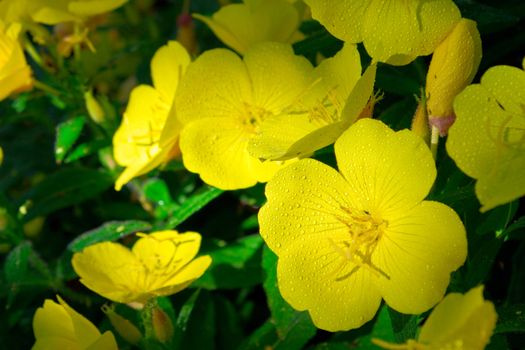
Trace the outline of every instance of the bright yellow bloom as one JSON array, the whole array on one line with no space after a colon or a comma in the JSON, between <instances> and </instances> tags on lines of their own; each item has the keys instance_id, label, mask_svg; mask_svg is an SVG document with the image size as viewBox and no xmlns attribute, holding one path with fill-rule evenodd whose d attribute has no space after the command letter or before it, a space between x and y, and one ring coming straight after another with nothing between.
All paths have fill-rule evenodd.
<instances>
[{"instance_id":1,"label":"bright yellow bloom","mask_svg":"<svg viewBox=\"0 0 525 350\"><path fill-rule=\"evenodd\" d=\"M204 22L214 32L217 37L227 45L241 54L246 53L249 48L255 44L267 41L271 41L287 43L293 42L298 36L298 28L300 23L299 14L295 6L285 0L244 0L243 4L231 4L223 7L210 18L195 13L194 17Z\"/></svg>"},{"instance_id":2,"label":"bright yellow bloom","mask_svg":"<svg viewBox=\"0 0 525 350\"><path fill-rule=\"evenodd\" d=\"M203 256L194 259L200 247L201 237L198 233L190 232L180 234L176 231L159 231L148 235L140 234L141 238L136 242L131 250L121 244L110 242L99 243L88 247L79 253L75 253L72 260L73 267L80 278L81 283L98 294L110 300L122 303L129 303L133 302L144 303L151 298L170 295L181 291L202 275L211 263L211 257Z\"/></svg>"},{"instance_id":3,"label":"bright yellow bloom","mask_svg":"<svg viewBox=\"0 0 525 350\"><path fill-rule=\"evenodd\" d=\"M178 154L178 137L181 128L176 118L174 101L180 80L190 62L190 58L186 50L177 41L171 41L166 45L160 48L153 57L151 64L151 69L154 86L141 85L133 89L122 122L113 139L115 161L126 168L115 183L115 189L119 190L133 178L146 173L169 160Z\"/></svg>"},{"instance_id":4,"label":"bright yellow bloom","mask_svg":"<svg viewBox=\"0 0 525 350\"><path fill-rule=\"evenodd\" d=\"M260 231L269 248L279 256L277 271L279 289L285 300L297 310L308 310L315 325L323 330L336 331L357 328L373 318L383 298L391 308L403 313L418 314L429 309L442 298L449 283L450 273L458 268L466 259L467 247L465 230L458 216L452 209L441 203L423 200L428 193L436 176L434 161L428 148L418 136L407 130L394 132L381 122L367 118L357 121L335 142L335 152L340 173L317 160L306 159L290 165L276 174L266 187L267 204L263 206L259 214Z\"/></svg>"},{"instance_id":5,"label":"bright yellow bloom","mask_svg":"<svg viewBox=\"0 0 525 350\"><path fill-rule=\"evenodd\" d=\"M110 331L106 331L103 335L91 322L67 305L66 302L57 295L58 303L46 298L43 306L36 311L33 320L33 329L36 341L32 349L37 350L61 349L80 350L118 350L117 344L113 335Z\"/></svg>"},{"instance_id":6,"label":"bright yellow bloom","mask_svg":"<svg viewBox=\"0 0 525 350\"><path fill-rule=\"evenodd\" d=\"M375 60L395 65L406 65L418 56L429 55L446 36L460 18L460 12L452 0L435 0L431 1L423 0L354 0L350 1L330 0L304 0L311 8L312 16L324 25L328 31L338 38L351 43L357 43L362 42L370 56Z\"/></svg>"},{"instance_id":7,"label":"bright yellow bloom","mask_svg":"<svg viewBox=\"0 0 525 350\"><path fill-rule=\"evenodd\" d=\"M3 19L9 22L25 22L32 21L44 24L52 25L64 22L85 20L88 17L97 15L111 11L121 6L129 0L2 0L0 3L0 12Z\"/></svg>"},{"instance_id":8,"label":"bright yellow bloom","mask_svg":"<svg viewBox=\"0 0 525 350\"><path fill-rule=\"evenodd\" d=\"M313 75L315 82L313 87L303 98L302 109L286 116L279 115L268 118L262 122L256 137L251 139L248 150L252 156L262 159L277 160L285 160L290 158L307 156L319 149L333 143L359 116L372 96L376 69L376 64L371 65L361 78L361 66L359 54L355 45L346 43L342 50L333 57L325 60L314 70Z\"/></svg>"},{"instance_id":9,"label":"bright yellow bloom","mask_svg":"<svg viewBox=\"0 0 525 350\"><path fill-rule=\"evenodd\" d=\"M481 211L486 211L525 195L525 131L525 71L516 67L504 66L497 66L489 69L483 76L480 83L471 85L458 95L454 103L454 109L457 119L450 129L447 144L447 151L461 170L471 177L476 178L475 192L482 205Z\"/></svg>"},{"instance_id":10,"label":"bright yellow bloom","mask_svg":"<svg viewBox=\"0 0 525 350\"><path fill-rule=\"evenodd\" d=\"M466 294L452 293L447 295L434 309L422 327L417 341L409 340L406 344L400 345L389 344L382 341L373 340L376 344L386 349L422 350L427 349L450 349L483 350L488 343L496 324L497 316L493 303L483 299L483 287L479 286L470 290Z\"/></svg>"},{"instance_id":11,"label":"bright yellow bloom","mask_svg":"<svg viewBox=\"0 0 525 350\"><path fill-rule=\"evenodd\" d=\"M247 149L250 141L256 134L261 122L270 117L292 113L297 106L300 99L312 85L311 80L313 67L304 57L296 56L289 45L280 43L264 43L256 46L246 53L243 60L233 52L223 49L210 50L201 55L187 70L176 97L177 114L184 126L181 135L180 143L184 164L188 170L199 174L206 183L224 189L233 189L246 188L269 180L278 169L282 167L282 162L264 162L250 155Z\"/></svg>"},{"instance_id":12,"label":"bright yellow bloom","mask_svg":"<svg viewBox=\"0 0 525 350\"><path fill-rule=\"evenodd\" d=\"M18 24L12 24L7 26L0 20L0 100L2 100L11 94L27 90L31 88L33 83L31 70L27 63L22 49L18 41L18 36L22 27Z\"/></svg>"},{"instance_id":13,"label":"bright yellow bloom","mask_svg":"<svg viewBox=\"0 0 525 350\"><path fill-rule=\"evenodd\" d=\"M426 90L427 109L431 124L437 127L442 135L446 135L450 126L455 119L453 108L453 103L454 99L467 85L471 83L478 69L482 55L481 39L477 27L476 22L468 19L461 19L443 42L434 51L427 75Z\"/></svg>"}]
</instances>

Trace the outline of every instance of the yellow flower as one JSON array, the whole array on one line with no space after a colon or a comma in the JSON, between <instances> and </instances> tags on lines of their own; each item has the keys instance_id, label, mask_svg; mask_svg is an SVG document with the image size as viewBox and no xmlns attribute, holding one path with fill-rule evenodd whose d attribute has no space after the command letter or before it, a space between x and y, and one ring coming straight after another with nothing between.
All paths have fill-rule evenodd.
<instances>
[{"instance_id":1,"label":"yellow flower","mask_svg":"<svg viewBox=\"0 0 525 350\"><path fill-rule=\"evenodd\" d=\"M497 66L489 69L483 76L480 83L471 85L458 95L454 103L454 110L457 118L449 131L449 136L447 142L447 151L461 170L471 177L476 178L475 192L482 205L481 212L486 211L525 195L525 178L523 174L525 170L525 71L516 67L504 66Z\"/></svg>"},{"instance_id":2,"label":"yellow flower","mask_svg":"<svg viewBox=\"0 0 525 350\"><path fill-rule=\"evenodd\" d=\"M346 43L343 48L333 57L325 60L313 71L314 86L303 98L302 109L286 116L280 115L270 117L263 121L255 137L251 139L248 149L251 155L260 159L281 160L307 156L319 149L333 143L359 116L371 98L375 79L376 65L372 64L361 78L361 66L359 54L355 45Z\"/></svg>"},{"instance_id":3,"label":"yellow flower","mask_svg":"<svg viewBox=\"0 0 525 350\"><path fill-rule=\"evenodd\" d=\"M218 49L207 51L189 66L176 97L177 114L184 126L181 133L180 144L184 164L188 170L199 174L206 183L224 189L236 189L250 187L259 182L267 182L278 169L282 167L282 162L264 162L250 155L247 149L251 138L255 136L260 125L268 117L292 113L304 93L310 88L313 68L304 57L296 56L289 45L280 43L264 43L256 46L246 53L243 60L230 50Z\"/></svg>"},{"instance_id":4,"label":"yellow flower","mask_svg":"<svg viewBox=\"0 0 525 350\"><path fill-rule=\"evenodd\" d=\"M202 275L211 263L211 258L207 256L202 256L194 260L200 246L201 237L198 233L192 232L180 234L176 231L159 231L148 235L140 234L141 238L136 242L131 250L121 244L110 242L99 243L88 247L79 253L75 253L72 260L73 267L80 278L81 283L98 294L113 301L123 303L144 303L151 298L170 295L181 291Z\"/></svg>"},{"instance_id":5,"label":"yellow flower","mask_svg":"<svg viewBox=\"0 0 525 350\"><path fill-rule=\"evenodd\" d=\"M46 299L43 306L36 311L33 320L33 329L36 341L32 349L37 350L62 349L80 350L84 349L88 350L118 350L117 344L113 335L110 331L106 331L103 335L99 331L91 322L67 305L64 300L57 296L59 303Z\"/></svg>"},{"instance_id":6,"label":"yellow flower","mask_svg":"<svg viewBox=\"0 0 525 350\"><path fill-rule=\"evenodd\" d=\"M267 204L263 206L259 214L260 231L269 248L279 256L277 271L279 289L284 299L297 310L308 310L316 327L331 331L336 331L357 328L372 319L383 298L391 308L403 313L417 314L428 310L442 298L449 283L450 273L458 268L466 259L467 247L465 230L458 216L452 209L441 203L423 200L428 193L436 176L436 171L430 150L417 135L407 130L394 132L381 122L363 118L350 127L335 143L335 152L340 173L328 166L315 160L305 159L290 165L276 174L266 187Z\"/></svg>"},{"instance_id":7,"label":"yellow flower","mask_svg":"<svg viewBox=\"0 0 525 350\"><path fill-rule=\"evenodd\" d=\"M180 80L190 62L190 58L186 50L177 41L171 41L156 52L151 63L153 86L141 85L133 89L122 122L113 139L115 161L126 168L115 183L115 189L119 190L133 178L146 173L169 160L178 154L178 137L181 128L176 118L174 101Z\"/></svg>"},{"instance_id":8,"label":"yellow flower","mask_svg":"<svg viewBox=\"0 0 525 350\"><path fill-rule=\"evenodd\" d=\"M453 100L467 85L471 83L478 69L481 60L482 52L480 35L477 29L476 22L468 19L461 19L447 37L437 48L433 54L427 75L426 88L426 93L427 107L430 123L438 128L441 135L446 135L450 126L455 119L453 108Z\"/></svg>"},{"instance_id":9,"label":"yellow flower","mask_svg":"<svg viewBox=\"0 0 525 350\"><path fill-rule=\"evenodd\" d=\"M285 0L244 0L243 4L231 4L223 7L210 18L195 13L194 17L204 22L214 32L217 37L227 45L241 54L246 53L249 48L255 44L267 41L290 43L298 38L298 28L300 23L298 11L291 3Z\"/></svg>"},{"instance_id":10,"label":"yellow flower","mask_svg":"<svg viewBox=\"0 0 525 350\"><path fill-rule=\"evenodd\" d=\"M435 0L431 1L421 0L355 0L351 1L329 0L304 0L311 7L312 17L324 25L328 31L338 38L351 43L357 43L362 42L370 56L378 61L396 65L403 65L409 63L418 56L429 55L446 36L460 18L460 12L452 0Z\"/></svg>"},{"instance_id":11,"label":"yellow flower","mask_svg":"<svg viewBox=\"0 0 525 350\"><path fill-rule=\"evenodd\" d=\"M483 287L479 286L470 290L466 294L454 293L448 294L434 309L422 327L417 341L411 340L402 345L396 345L376 340L372 341L385 349L415 349L448 349L483 350L488 343L496 324L497 316L493 303L483 299Z\"/></svg>"},{"instance_id":12,"label":"yellow flower","mask_svg":"<svg viewBox=\"0 0 525 350\"><path fill-rule=\"evenodd\" d=\"M31 89L33 84L31 68L27 65L23 51L18 41L18 36L22 27L18 24L12 24L7 26L0 20L0 101L12 94Z\"/></svg>"},{"instance_id":13,"label":"yellow flower","mask_svg":"<svg viewBox=\"0 0 525 350\"><path fill-rule=\"evenodd\" d=\"M44 24L52 25L64 22L85 20L88 17L97 15L111 11L121 6L129 0L2 0L0 4L0 11L2 18L10 22L25 22L32 21Z\"/></svg>"}]
</instances>

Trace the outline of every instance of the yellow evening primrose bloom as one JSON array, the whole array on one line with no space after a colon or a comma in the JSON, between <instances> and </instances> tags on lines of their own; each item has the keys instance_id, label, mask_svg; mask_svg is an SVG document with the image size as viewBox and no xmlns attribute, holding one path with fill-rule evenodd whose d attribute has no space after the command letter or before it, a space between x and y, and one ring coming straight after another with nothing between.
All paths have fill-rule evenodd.
<instances>
[{"instance_id":1,"label":"yellow evening primrose bloom","mask_svg":"<svg viewBox=\"0 0 525 350\"><path fill-rule=\"evenodd\" d=\"M180 234L176 231L160 231L149 234L138 234L142 237L135 243L131 250L120 244L112 242L99 243L88 247L79 253L75 253L72 259L73 268L80 277L80 282L93 291L110 300L121 303L144 303L153 297L172 295L184 289L203 274L210 264L212 259L208 256L202 256L194 259L200 247L201 237L198 233L190 232Z\"/></svg>"},{"instance_id":2,"label":"yellow evening primrose bloom","mask_svg":"<svg viewBox=\"0 0 525 350\"><path fill-rule=\"evenodd\" d=\"M205 183L223 189L235 189L251 187L258 182L267 182L284 162L262 161L250 155L248 148L249 142L256 134L261 123L267 118L278 115L286 115L293 112L301 98L313 86L311 81L313 66L303 57L294 55L291 46L283 43L262 43L249 50L242 59L230 50L218 49L207 51L189 66L176 96L177 114L184 127L181 133L180 142L184 165L189 171L198 173Z\"/></svg>"},{"instance_id":3,"label":"yellow evening primrose bloom","mask_svg":"<svg viewBox=\"0 0 525 350\"><path fill-rule=\"evenodd\" d=\"M112 332L107 331L102 334L92 323L83 316L71 308L64 300L57 296L59 303L46 299L43 306L36 311L33 320L33 329L36 341L31 350L67 349L74 350L118 350L117 344Z\"/></svg>"},{"instance_id":4,"label":"yellow evening primrose bloom","mask_svg":"<svg viewBox=\"0 0 525 350\"><path fill-rule=\"evenodd\" d=\"M525 119L525 70L516 67L504 66L496 66L491 68L483 75L479 84L470 85L455 98L454 105L456 120L450 129L446 147L449 154L463 172L476 179L475 192L482 205L481 212L486 211L525 195Z\"/></svg>"},{"instance_id":5,"label":"yellow evening primrose bloom","mask_svg":"<svg viewBox=\"0 0 525 350\"><path fill-rule=\"evenodd\" d=\"M301 108L286 116L279 115L267 118L261 124L256 136L251 139L248 149L251 155L260 159L279 160L286 160L291 158L308 156L317 150L333 143L359 116L372 96L376 70L376 65L372 64L361 77L360 57L355 44L347 44L333 57L325 60L313 71L314 86L303 98Z\"/></svg>"},{"instance_id":6,"label":"yellow evening primrose bloom","mask_svg":"<svg viewBox=\"0 0 525 350\"><path fill-rule=\"evenodd\" d=\"M461 19L443 42L434 51L427 75L426 82L426 99L428 115L431 124L439 129L441 135L446 135L450 126L455 120L453 108L453 103L454 99L467 85L471 83L477 71L481 61L482 53L481 38L475 21L467 19Z\"/></svg>"},{"instance_id":7,"label":"yellow evening primrose bloom","mask_svg":"<svg viewBox=\"0 0 525 350\"><path fill-rule=\"evenodd\" d=\"M277 277L280 291L284 299L297 310L308 310L316 327L330 331L339 331L357 328L373 318L383 298L391 308L403 313L418 314L429 309L442 298L449 283L450 273L463 264L467 251L466 233L459 217L452 209L442 203L423 200L428 193L437 174L431 153L420 137L408 130L395 132L379 121L366 118L356 122L334 143L339 172L317 160L305 159L288 166L276 174L266 187L267 202L259 213L260 231L269 248L278 255Z\"/></svg>"},{"instance_id":8,"label":"yellow evening primrose bloom","mask_svg":"<svg viewBox=\"0 0 525 350\"><path fill-rule=\"evenodd\" d=\"M16 24L7 25L0 21L0 101L12 94L30 89L33 83L32 74L31 70L27 63L22 49L19 43L18 38L21 28L20 24Z\"/></svg>"},{"instance_id":9,"label":"yellow evening primrose bloom","mask_svg":"<svg viewBox=\"0 0 525 350\"><path fill-rule=\"evenodd\" d=\"M454 349L463 350L483 350L488 343L495 327L497 316L493 303L483 299L483 285L470 290L466 294L450 293L436 306L422 327L417 340L410 340L404 345L391 344L374 339L373 342L385 349L414 350L434 349L439 350Z\"/></svg>"},{"instance_id":10,"label":"yellow evening primrose bloom","mask_svg":"<svg viewBox=\"0 0 525 350\"><path fill-rule=\"evenodd\" d=\"M217 37L227 45L239 53L244 54L249 48L255 44L267 41L290 43L300 36L298 34L298 29L300 22L299 14L295 6L286 0L244 0L244 3L236 4L230 4L221 8L211 17L194 14L194 17L202 21L214 32Z\"/></svg>"},{"instance_id":11,"label":"yellow evening primrose bloom","mask_svg":"<svg viewBox=\"0 0 525 350\"><path fill-rule=\"evenodd\" d=\"M156 52L151 63L153 86L141 85L133 89L130 99L121 124L113 137L114 155L116 162L126 168L115 183L115 189L119 190L133 178L146 173L168 161L179 153L178 146L178 137L181 128L176 118L174 101L179 82L190 62L190 57L182 45L175 41L171 41Z\"/></svg>"},{"instance_id":12,"label":"yellow evening primrose bloom","mask_svg":"<svg viewBox=\"0 0 525 350\"><path fill-rule=\"evenodd\" d=\"M311 7L312 17L324 25L329 32L336 37L347 42L354 43L362 42L370 56L375 60L395 65L402 65L407 64L417 57L430 54L452 29L461 16L459 10L452 0L354 0L350 1L330 0L304 0Z\"/></svg>"}]
</instances>

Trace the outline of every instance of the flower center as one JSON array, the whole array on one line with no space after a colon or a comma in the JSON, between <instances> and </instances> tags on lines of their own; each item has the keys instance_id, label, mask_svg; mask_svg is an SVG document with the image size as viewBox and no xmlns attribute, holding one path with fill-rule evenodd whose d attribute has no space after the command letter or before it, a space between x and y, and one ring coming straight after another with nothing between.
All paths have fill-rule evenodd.
<instances>
[{"instance_id":1,"label":"flower center","mask_svg":"<svg viewBox=\"0 0 525 350\"><path fill-rule=\"evenodd\" d=\"M243 112L241 118L243 124L247 130L251 133L256 133L259 126L265 118L272 114L263 108L245 103Z\"/></svg>"},{"instance_id":2,"label":"flower center","mask_svg":"<svg viewBox=\"0 0 525 350\"><path fill-rule=\"evenodd\" d=\"M329 238L330 243L337 253L344 259L340 267L336 271L337 275L348 261L356 265L350 272L337 277L336 280L343 280L349 277L361 268L365 268L377 277L381 276L388 279L391 279L386 273L373 264L371 260L372 254L383 235L385 230L388 226L388 222L380 218L375 217L366 211L347 208L341 208L344 213L336 218L348 228L348 238L336 242Z\"/></svg>"}]
</instances>

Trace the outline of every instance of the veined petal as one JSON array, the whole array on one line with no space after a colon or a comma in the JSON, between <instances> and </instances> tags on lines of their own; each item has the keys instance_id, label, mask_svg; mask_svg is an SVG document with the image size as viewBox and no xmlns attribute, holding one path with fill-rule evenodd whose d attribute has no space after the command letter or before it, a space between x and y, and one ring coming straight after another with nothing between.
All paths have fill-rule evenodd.
<instances>
[{"instance_id":1,"label":"veined petal","mask_svg":"<svg viewBox=\"0 0 525 350\"><path fill-rule=\"evenodd\" d=\"M319 328L330 331L339 331L357 328L373 318L381 302L381 296L373 283L371 273L364 268L358 268L345 257L344 252L336 250L333 241L348 239L348 235L343 233L330 234L319 234L294 241L280 252L277 268L277 273L279 289L284 299L293 307L298 310L308 310L315 325Z\"/></svg>"},{"instance_id":2,"label":"veined petal","mask_svg":"<svg viewBox=\"0 0 525 350\"><path fill-rule=\"evenodd\" d=\"M177 116L182 123L186 124L197 119L216 117L222 117L231 119L241 117L246 114L246 103L252 103L252 95L249 77L244 62L234 53L224 49L213 49L205 52L189 66L179 86L176 98Z\"/></svg>"},{"instance_id":3,"label":"veined petal","mask_svg":"<svg viewBox=\"0 0 525 350\"><path fill-rule=\"evenodd\" d=\"M341 114L341 119L347 127L353 123L357 119L372 97L373 93L377 69L377 65L373 63L366 70L356 83L348 96Z\"/></svg>"},{"instance_id":4,"label":"veined petal","mask_svg":"<svg viewBox=\"0 0 525 350\"><path fill-rule=\"evenodd\" d=\"M258 43L271 41L278 42L290 42L294 34L298 30L299 24L299 14L295 7L286 0L251 0L241 4L232 4L223 7L210 18L200 15L194 15L194 17L206 23L219 39L227 45L242 54L246 53L250 47Z\"/></svg>"},{"instance_id":5,"label":"veined petal","mask_svg":"<svg viewBox=\"0 0 525 350\"><path fill-rule=\"evenodd\" d=\"M418 56L430 54L446 36L461 16L459 10L451 0L408 0L404 1L394 0L372 0L364 18L362 28L364 46L371 57L379 61L397 65L407 64Z\"/></svg>"},{"instance_id":6,"label":"veined petal","mask_svg":"<svg viewBox=\"0 0 525 350\"><path fill-rule=\"evenodd\" d=\"M362 41L362 22L368 7L373 0L356 0L350 1L328 0L304 0L310 6L313 18L317 20L334 36L346 42L354 43L358 43Z\"/></svg>"},{"instance_id":7,"label":"veined petal","mask_svg":"<svg viewBox=\"0 0 525 350\"><path fill-rule=\"evenodd\" d=\"M332 234L347 234L347 226L339 219L345 214L344 208L355 207L349 194L350 188L344 179L336 170L316 160L304 159L288 166L276 174L266 187L266 196L268 201L261 209L259 213L260 231L261 235L271 250L279 255L288 249L287 247L295 242L311 235L325 235L330 238Z\"/></svg>"},{"instance_id":8,"label":"veined petal","mask_svg":"<svg viewBox=\"0 0 525 350\"><path fill-rule=\"evenodd\" d=\"M82 252L74 254L72 261L73 267L78 275L81 276L81 282L87 287L97 293L113 301L124 303L136 301L136 297L140 292L142 283L143 267L138 260L129 249L119 244L111 242L104 242L86 248Z\"/></svg>"},{"instance_id":9,"label":"veined petal","mask_svg":"<svg viewBox=\"0 0 525 350\"><path fill-rule=\"evenodd\" d=\"M186 265L174 275L162 282L157 289L156 289L151 292L158 296L171 295L176 293L184 289L197 279L201 277L210 265L212 261L210 256L201 256Z\"/></svg>"},{"instance_id":10,"label":"veined petal","mask_svg":"<svg viewBox=\"0 0 525 350\"><path fill-rule=\"evenodd\" d=\"M254 105L263 108L265 112L275 115L279 114L289 109L293 106L298 105L302 96L306 93L312 84L312 77L313 67L306 58L294 54L291 46L287 44L277 43L263 43L257 45L246 53L244 60L249 74L252 87Z\"/></svg>"},{"instance_id":11,"label":"veined petal","mask_svg":"<svg viewBox=\"0 0 525 350\"><path fill-rule=\"evenodd\" d=\"M418 136L407 130L395 132L379 121L366 118L358 121L339 138L335 144L335 152L339 169L349 183L348 190L349 195L361 204L358 208L367 210L374 216L389 220L402 216L407 211L424 199L428 193L436 176L436 170L432 156L428 148Z\"/></svg>"},{"instance_id":12,"label":"veined petal","mask_svg":"<svg viewBox=\"0 0 525 350\"><path fill-rule=\"evenodd\" d=\"M230 118L222 118L209 118L197 120L189 124L182 130L180 142L184 165L188 170L199 174L204 182L222 189L234 189L250 187L256 184L258 175L252 171L255 163L261 163L247 152L247 146L251 135L240 121Z\"/></svg>"},{"instance_id":13,"label":"veined petal","mask_svg":"<svg viewBox=\"0 0 525 350\"><path fill-rule=\"evenodd\" d=\"M426 311L438 302L443 296L449 283L450 273L458 268L464 263L467 253L467 245L465 229L456 213L450 208L439 202L424 201L419 205L405 212L404 216L388 221L388 225L375 250L372 255L372 262L390 278L385 278L381 276L374 281L388 305L401 313L417 314Z\"/></svg>"},{"instance_id":14,"label":"veined petal","mask_svg":"<svg viewBox=\"0 0 525 350\"><path fill-rule=\"evenodd\" d=\"M173 103L179 82L191 60L187 51L178 41L169 41L168 44L160 48L155 54L151 62L151 71L153 84L162 96L163 100L169 105Z\"/></svg>"}]
</instances>

